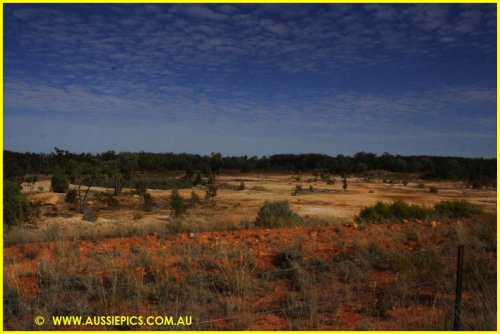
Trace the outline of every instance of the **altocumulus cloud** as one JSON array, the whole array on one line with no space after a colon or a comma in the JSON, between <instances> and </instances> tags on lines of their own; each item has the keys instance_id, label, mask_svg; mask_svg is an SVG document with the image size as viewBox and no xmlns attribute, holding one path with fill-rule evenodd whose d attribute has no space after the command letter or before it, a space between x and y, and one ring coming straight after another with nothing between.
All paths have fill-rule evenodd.
<instances>
[{"instance_id":1,"label":"altocumulus cloud","mask_svg":"<svg viewBox=\"0 0 500 334\"><path fill-rule=\"evenodd\" d=\"M94 129L63 133L60 141L74 143L73 150L127 149L128 144L143 149L207 152L224 149L227 154L265 154L283 152L353 153L360 150L414 154L495 155L496 90L494 73L496 52L496 7L492 5L200 5L25 5L6 4L5 9L5 75L4 86L6 125L14 125L6 139L6 149L33 150L35 146L14 133L34 130L30 123L86 124ZM45 142L37 141L37 150L51 150L54 142ZM135 143L127 143L129 131L136 133ZM92 132L92 142L85 138L84 132Z\"/></svg>"}]
</instances>

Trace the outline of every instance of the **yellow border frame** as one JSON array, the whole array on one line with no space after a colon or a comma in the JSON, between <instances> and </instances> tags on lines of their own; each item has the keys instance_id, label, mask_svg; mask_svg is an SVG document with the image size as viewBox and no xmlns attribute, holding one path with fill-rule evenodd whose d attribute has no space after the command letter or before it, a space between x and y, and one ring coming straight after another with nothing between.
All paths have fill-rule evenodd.
<instances>
[{"instance_id":1,"label":"yellow border frame","mask_svg":"<svg viewBox=\"0 0 500 334\"><path fill-rule=\"evenodd\" d=\"M496 147L497 165L497 180L500 168L498 161L499 152L500 152L498 135L499 121L498 117L499 103L498 98L500 90L499 87L499 68L500 62L498 56L500 48L499 45L500 40L499 35L500 18L498 14L500 6L498 0L468 1L440 0L423 0L413 1L391 0L367 1L360 1L346 0L342 1L330 0L316 0L312 1L298 0L274 0L269 1L263 0L248 0L244 1L230 0L199 0L177 1L152 0L146 1L122 0L109 0L105 1L99 0L74 1L56 0L48 1L40 0L2 0L0 8L0 77L2 78L0 94L0 99L2 111L0 117L1 133L0 144L2 148L0 155L0 174L2 181L0 184L0 208L3 212L3 133L4 126L3 119L3 53L3 4L80 4L131 3L135 4L148 3L180 3L184 4L195 3L209 4L214 3L251 3L255 4L274 3L288 4L341 3L356 4L385 3L389 4L420 3L428 4L437 3L453 4L466 3L480 4L481 3L497 3L497 67L496 71L497 75L497 117L496 121L497 131ZM0 278L2 281L2 287L0 294L2 301L0 308L0 319L2 319L2 325L1 332L3 332L3 221L3 214L0 229L2 237L0 253L1 259L1 267ZM498 278L499 267L498 258L498 250L497 253L497 331L477 331L477 333L498 333L498 327L499 304L498 291L500 286ZM224 331L224 333L239 333L243 332L262 333L275 333L275 331ZM55 333L59 332L64 333L94 333L99 331L57 331L46 331ZM358 333L355 331L314 331L314 333ZM418 331L416 332L435 333L454 333L451 331ZM5 331L8 333L31 333L36 331ZM402 331L380 331L380 333L399 333ZM294 331L290 333L309 333L312 331ZM136 333L150 333L150 331L129 331ZM497 234L500 221L497 213ZM171 333L184 333L187 331L171 331ZM497 190L497 207L500 197ZM108 332L124 332L122 331L105 331ZM498 247L498 235L497 237L497 249ZM202 331L207 333L213 331Z\"/></svg>"}]
</instances>

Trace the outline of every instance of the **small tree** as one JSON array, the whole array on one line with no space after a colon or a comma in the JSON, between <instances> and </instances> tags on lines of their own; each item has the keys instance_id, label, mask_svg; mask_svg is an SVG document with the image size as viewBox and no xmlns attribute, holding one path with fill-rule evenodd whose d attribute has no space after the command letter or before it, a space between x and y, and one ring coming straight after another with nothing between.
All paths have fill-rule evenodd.
<instances>
[{"instance_id":1,"label":"small tree","mask_svg":"<svg viewBox=\"0 0 500 334\"><path fill-rule=\"evenodd\" d=\"M116 161L110 161L105 164L104 168L104 172L109 178L113 180L114 193L113 194L114 196L118 196L121 194L122 190L122 175Z\"/></svg>"},{"instance_id":2,"label":"small tree","mask_svg":"<svg viewBox=\"0 0 500 334\"><path fill-rule=\"evenodd\" d=\"M215 198L217 195L217 186L212 178L210 178L209 181L210 181L207 187L205 198L205 199L211 206L215 205Z\"/></svg>"},{"instance_id":3,"label":"small tree","mask_svg":"<svg viewBox=\"0 0 500 334\"><path fill-rule=\"evenodd\" d=\"M300 195L300 194L302 191L303 190L302 185L296 185L294 190L292 190L291 195L293 196Z\"/></svg>"},{"instance_id":4,"label":"small tree","mask_svg":"<svg viewBox=\"0 0 500 334\"><path fill-rule=\"evenodd\" d=\"M482 185L483 186L481 181L477 178L472 181L472 188L475 189L482 189Z\"/></svg>"},{"instance_id":5,"label":"small tree","mask_svg":"<svg viewBox=\"0 0 500 334\"><path fill-rule=\"evenodd\" d=\"M403 186L408 186L409 181L409 177L408 175L404 175L402 179L402 182Z\"/></svg>"},{"instance_id":6,"label":"small tree","mask_svg":"<svg viewBox=\"0 0 500 334\"><path fill-rule=\"evenodd\" d=\"M148 182L145 180L141 179L134 181L134 186L136 194L141 195L143 196L147 191L148 186Z\"/></svg>"},{"instance_id":7,"label":"small tree","mask_svg":"<svg viewBox=\"0 0 500 334\"><path fill-rule=\"evenodd\" d=\"M3 215L4 223L7 227L11 227L19 224L29 219L31 215L30 204L29 200L25 195L21 193L19 185L12 181L6 180L3 186L3 202Z\"/></svg>"},{"instance_id":8,"label":"small tree","mask_svg":"<svg viewBox=\"0 0 500 334\"><path fill-rule=\"evenodd\" d=\"M98 211L96 208L84 207L83 211L83 215L82 219L86 221L93 222L97 221L98 215Z\"/></svg>"},{"instance_id":9,"label":"small tree","mask_svg":"<svg viewBox=\"0 0 500 334\"><path fill-rule=\"evenodd\" d=\"M200 173L197 173L193 182L194 187L195 186L203 183L203 181L201 177Z\"/></svg>"},{"instance_id":10,"label":"small tree","mask_svg":"<svg viewBox=\"0 0 500 334\"><path fill-rule=\"evenodd\" d=\"M194 191L192 191L191 194L190 205L191 207L195 207L196 205L201 203L201 200L198 194Z\"/></svg>"},{"instance_id":11,"label":"small tree","mask_svg":"<svg viewBox=\"0 0 500 334\"><path fill-rule=\"evenodd\" d=\"M170 198L170 205L175 214L175 216L180 216L184 213L186 212L187 208L184 199L179 193L177 189L173 189Z\"/></svg>"},{"instance_id":12,"label":"small tree","mask_svg":"<svg viewBox=\"0 0 500 334\"><path fill-rule=\"evenodd\" d=\"M221 168L223 165L223 161L222 154L218 152L216 153L212 153L211 156L210 163L210 167L214 174L218 174L219 173Z\"/></svg>"},{"instance_id":13,"label":"small tree","mask_svg":"<svg viewBox=\"0 0 500 334\"><path fill-rule=\"evenodd\" d=\"M33 192L33 190L38 178L37 176L33 174L34 175L30 175L24 180L29 183L30 194L34 193Z\"/></svg>"},{"instance_id":14,"label":"small tree","mask_svg":"<svg viewBox=\"0 0 500 334\"><path fill-rule=\"evenodd\" d=\"M75 189L71 189L67 191L65 198L65 202L69 204L74 205L76 206L78 202L78 194L76 190Z\"/></svg>"},{"instance_id":15,"label":"small tree","mask_svg":"<svg viewBox=\"0 0 500 334\"><path fill-rule=\"evenodd\" d=\"M145 193L143 196L144 200L143 207L144 211L151 211L155 204L155 202L151 194L149 193Z\"/></svg>"},{"instance_id":16,"label":"small tree","mask_svg":"<svg viewBox=\"0 0 500 334\"><path fill-rule=\"evenodd\" d=\"M192 164L189 164L186 166L184 178L187 179L191 179L194 175L194 170L191 165Z\"/></svg>"},{"instance_id":17,"label":"small tree","mask_svg":"<svg viewBox=\"0 0 500 334\"><path fill-rule=\"evenodd\" d=\"M65 193L69 188L69 182L62 170L58 168L55 172L51 179L51 185L52 191L56 192L57 193Z\"/></svg>"},{"instance_id":18,"label":"small tree","mask_svg":"<svg viewBox=\"0 0 500 334\"><path fill-rule=\"evenodd\" d=\"M348 183L346 175L344 175L343 178L343 187L344 191L346 191L348 186Z\"/></svg>"},{"instance_id":19,"label":"small tree","mask_svg":"<svg viewBox=\"0 0 500 334\"><path fill-rule=\"evenodd\" d=\"M87 201L88 195L92 186L95 186L102 177L101 169L98 164L83 163L79 163L73 160L68 163L70 167L68 168L77 187L78 201L77 208L80 213L84 213L84 211ZM85 187L87 189L81 189Z\"/></svg>"}]
</instances>

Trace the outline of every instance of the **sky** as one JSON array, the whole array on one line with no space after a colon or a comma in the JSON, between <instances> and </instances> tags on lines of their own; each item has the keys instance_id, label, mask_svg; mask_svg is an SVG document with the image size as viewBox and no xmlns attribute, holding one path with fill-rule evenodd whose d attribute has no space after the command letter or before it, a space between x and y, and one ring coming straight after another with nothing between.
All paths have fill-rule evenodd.
<instances>
[{"instance_id":1,"label":"sky","mask_svg":"<svg viewBox=\"0 0 500 334\"><path fill-rule=\"evenodd\" d=\"M4 149L25 152L51 152L56 147L74 152L137 151L209 154L217 151L225 155L267 155L281 153L353 154L362 151L382 154L496 157L496 4L328 4L324 5L286 4L135 5L129 4L4 4Z\"/></svg>"}]
</instances>

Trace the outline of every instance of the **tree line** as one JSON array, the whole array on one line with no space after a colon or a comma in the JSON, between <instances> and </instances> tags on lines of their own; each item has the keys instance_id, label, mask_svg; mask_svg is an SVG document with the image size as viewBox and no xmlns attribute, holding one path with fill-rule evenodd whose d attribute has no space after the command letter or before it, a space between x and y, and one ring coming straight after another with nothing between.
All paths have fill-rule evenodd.
<instances>
[{"instance_id":1,"label":"tree line","mask_svg":"<svg viewBox=\"0 0 500 334\"><path fill-rule=\"evenodd\" d=\"M461 180L482 185L496 185L496 159L432 156L404 156L385 153L379 156L373 153L359 152L351 156L340 155L332 156L321 154L277 154L269 156L223 156L219 153L204 155L181 153L120 152L110 151L97 154L83 153L79 154L56 148L53 153L23 153L4 150L4 179L19 179L27 175L42 174L53 174L60 169L74 179L85 170L85 174L97 170L109 176L119 175L125 179L131 179L135 173L148 172L185 171L187 175L193 175L198 172L208 175L222 171L239 171L243 172L270 171L304 172L320 170L335 174L361 174L375 170L382 170L398 173L415 173L426 179L449 180Z\"/></svg>"}]
</instances>

